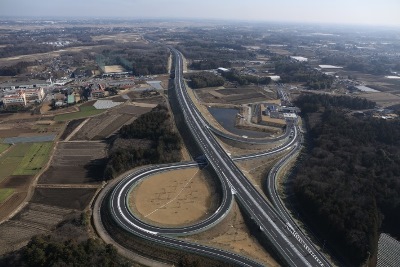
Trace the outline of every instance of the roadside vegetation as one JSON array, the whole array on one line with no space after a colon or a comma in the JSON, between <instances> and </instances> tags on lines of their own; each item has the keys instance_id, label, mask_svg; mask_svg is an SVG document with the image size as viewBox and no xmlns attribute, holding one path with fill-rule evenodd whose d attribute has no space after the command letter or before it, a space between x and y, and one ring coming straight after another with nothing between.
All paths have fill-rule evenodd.
<instances>
[{"instance_id":1,"label":"roadside vegetation","mask_svg":"<svg viewBox=\"0 0 400 267\"><path fill-rule=\"evenodd\" d=\"M107 166L105 172L105 178L110 179L123 172L141 165L166 163L173 162L177 162L181 160L181 141L179 135L173 130L173 120L168 112L168 109L164 106L159 105L151 111L140 116L131 124L124 126L120 129L119 138L127 140L141 140L140 142L149 144L145 146L131 146L112 148L110 154ZM117 142L114 139L114 144Z\"/></svg>"},{"instance_id":2,"label":"roadside vegetation","mask_svg":"<svg viewBox=\"0 0 400 267\"><path fill-rule=\"evenodd\" d=\"M320 230L328 241L353 264L359 266L367 257L370 252L372 257L376 256L378 240L381 231L400 239L400 195L400 139L400 126L397 122L371 118L359 119L345 114L342 109L368 109L375 106L374 102L348 97L333 97L325 95L306 95L299 98L296 103L302 110L309 128L309 136L310 144L306 159L302 161L294 180L294 190L300 205L310 219Z\"/></svg>"}]
</instances>

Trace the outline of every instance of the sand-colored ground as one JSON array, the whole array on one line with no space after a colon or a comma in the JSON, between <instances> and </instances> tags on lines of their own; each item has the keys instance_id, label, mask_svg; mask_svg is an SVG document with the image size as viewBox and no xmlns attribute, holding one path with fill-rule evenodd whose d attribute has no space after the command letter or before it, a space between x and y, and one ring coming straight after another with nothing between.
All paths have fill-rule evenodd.
<instances>
[{"instance_id":1,"label":"sand-colored ground","mask_svg":"<svg viewBox=\"0 0 400 267\"><path fill-rule=\"evenodd\" d=\"M224 220L216 226L202 233L193 236L187 237L185 239L210 246L219 248L234 252L251 258L267 266L272 267L280 266L276 261L264 248L249 231L246 225L241 212L237 204L235 202L230 212Z\"/></svg>"},{"instance_id":2,"label":"sand-colored ground","mask_svg":"<svg viewBox=\"0 0 400 267\"><path fill-rule=\"evenodd\" d=\"M47 59L56 57L60 55L61 53L66 52L80 52L84 50L87 50L92 49L97 47L101 47L104 45L100 45L98 46L83 46L66 48L55 51L44 53L40 53L27 55L23 55L5 58L4 57L1 61L1 66L11 65L17 63L21 61L33 61L41 59Z\"/></svg>"},{"instance_id":3,"label":"sand-colored ground","mask_svg":"<svg viewBox=\"0 0 400 267\"><path fill-rule=\"evenodd\" d=\"M111 40L122 43L133 42L146 42L140 35L136 34L128 33L130 34L124 33L119 33L121 34L109 35L104 35L92 36L92 39L96 41L107 41Z\"/></svg>"},{"instance_id":4,"label":"sand-colored ground","mask_svg":"<svg viewBox=\"0 0 400 267\"><path fill-rule=\"evenodd\" d=\"M106 73L121 72L125 72L126 70L120 65L111 65L107 66L104 66L104 72Z\"/></svg>"},{"instance_id":5,"label":"sand-colored ground","mask_svg":"<svg viewBox=\"0 0 400 267\"><path fill-rule=\"evenodd\" d=\"M192 168L188 169L172 171L155 175L142 181L131 193L129 200L132 211L148 222L159 225L170 226L176 226L187 225L200 220L204 218L215 211L219 203L219 198L216 186L211 177L205 170L201 170L197 168Z\"/></svg>"}]
</instances>

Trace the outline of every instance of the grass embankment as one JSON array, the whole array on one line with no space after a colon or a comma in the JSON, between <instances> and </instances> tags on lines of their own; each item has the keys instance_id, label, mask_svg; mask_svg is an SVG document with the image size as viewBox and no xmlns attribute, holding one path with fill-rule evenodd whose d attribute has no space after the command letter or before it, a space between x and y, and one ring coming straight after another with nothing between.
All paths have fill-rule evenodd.
<instances>
[{"instance_id":1,"label":"grass embankment","mask_svg":"<svg viewBox=\"0 0 400 267\"><path fill-rule=\"evenodd\" d=\"M14 191L15 190L11 188L7 188L1 189L0 187L0 204L4 202L4 201L9 198L8 197L12 195Z\"/></svg>"},{"instance_id":2,"label":"grass embankment","mask_svg":"<svg viewBox=\"0 0 400 267\"><path fill-rule=\"evenodd\" d=\"M23 143L14 145L11 149L0 158L0 181L11 175L32 175L36 174L47 161L52 147L52 143L49 142L45 143Z\"/></svg>"},{"instance_id":3,"label":"grass embankment","mask_svg":"<svg viewBox=\"0 0 400 267\"><path fill-rule=\"evenodd\" d=\"M84 118L92 116L97 115L107 110L101 110L97 109L93 106L81 106L79 111L71 113L63 114L55 116L54 120L57 121L67 121L71 120Z\"/></svg>"},{"instance_id":4,"label":"grass embankment","mask_svg":"<svg viewBox=\"0 0 400 267\"><path fill-rule=\"evenodd\" d=\"M0 155L2 153L9 148L10 145L8 144L4 144L0 143Z\"/></svg>"}]
</instances>

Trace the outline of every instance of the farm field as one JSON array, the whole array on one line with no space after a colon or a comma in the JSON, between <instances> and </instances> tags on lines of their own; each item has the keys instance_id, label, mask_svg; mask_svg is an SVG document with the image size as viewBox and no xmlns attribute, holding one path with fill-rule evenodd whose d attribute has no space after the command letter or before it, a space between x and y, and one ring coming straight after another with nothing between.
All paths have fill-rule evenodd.
<instances>
[{"instance_id":1,"label":"farm field","mask_svg":"<svg viewBox=\"0 0 400 267\"><path fill-rule=\"evenodd\" d=\"M151 108L129 105L122 105L109 110L98 116L90 118L88 122L73 136L71 140L101 140L106 138L121 128L122 126L131 122L139 116L151 110Z\"/></svg>"},{"instance_id":2,"label":"farm field","mask_svg":"<svg viewBox=\"0 0 400 267\"><path fill-rule=\"evenodd\" d=\"M0 240L0 255L17 249L25 245L30 239L32 237L36 235L49 233L67 216L73 212L73 210L60 208L55 206L30 203L19 213L11 219L0 225L0 236L2 237Z\"/></svg>"},{"instance_id":3,"label":"farm field","mask_svg":"<svg viewBox=\"0 0 400 267\"><path fill-rule=\"evenodd\" d=\"M34 175L46 164L53 145L52 143L33 143L27 152L24 156L20 164L17 169L13 173L13 175Z\"/></svg>"},{"instance_id":4,"label":"farm field","mask_svg":"<svg viewBox=\"0 0 400 267\"><path fill-rule=\"evenodd\" d=\"M10 145L6 144L4 144L0 143L0 155L2 153L9 148Z\"/></svg>"},{"instance_id":5,"label":"farm field","mask_svg":"<svg viewBox=\"0 0 400 267\"><path fill-rule=\"evenodd\" d=\"M32 144L24 143L26 144L17 144L15 145L8 151L0 157L0 182L15 172L22 162L25 156L31 148Z\"/></svg>"},{"instance_id":6,"label":"farm field","mask_svg":"<svg viewBox=\"0 0 400 267\"><path fill-rule=\"evenodd\" d=\"M0 188L0 204L4 202L6 200L14 193L14 189L10 188Z\"/></svg>"},{"instance_id":7,"label":"farm field","mask_svg":"<svg viewBox=\"0 0 400 267\"><path fill-rule=\"evenodd\" d=\"M81 106L78 112L68 113L64 114L56 115L54 119L56 121L66 121L70 120L79 119L83 118L100 114L106 111L104 110L99 110L92 106Z\"/></svg>"},{"instance_id":8,"label":"farm field","mask_svg":"<svg viewBox=\"0 0 400 267\"><path fill-rule=\"evenodd\" d=\"M38 182L41 184L62 184L101 183L103 176L104 164L104 159L106 155L107 144L100 142L60 142L58 144L50 166L41 176Z\"/></svg>"},{"instance_id":9,"label":"farm field","mask_svg":"<svg viewBox=\"0 0 400 267\"><path fill-rule=\"evenodd\" d=\"M95 188L36 188L33 196L30 202L35 203L46 205L54 206L65 209L84 210L89 204L95 193L97 189Z\"/></svg>"},{"instance_id":10,"label":"farm field","mask_svg":"<svg viewBox=\"0 0 400 267\"><path fill-rule=\"evenodd\" d=\"M25 175L21 176L10 176L2 181L0 184L0 190L5 189L12 189L12 195L6 196L2 196L6 198L5 201L0 201L0 221L2 220L11 213L15 210L15 209L24 199L27 194L29 187L34 176L28 176ZM10 194L9 190L7 193Z\"/></svg>"}]
</instances>

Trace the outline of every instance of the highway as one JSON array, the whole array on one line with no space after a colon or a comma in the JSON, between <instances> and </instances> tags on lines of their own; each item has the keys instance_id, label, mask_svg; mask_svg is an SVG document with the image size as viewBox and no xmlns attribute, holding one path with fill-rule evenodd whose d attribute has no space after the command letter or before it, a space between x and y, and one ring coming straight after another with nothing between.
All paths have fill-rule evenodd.
<instances>
[{"instance_id":1,"label":"highway","mask_svg":"<svg viewBox=\"0 0 400 267\"><path fill-rule=\"evenodd\" d=\"M307 239L302 233L294 232L287 224L288 222L278 214L275 210L262 196L243 174L233 161L215 139L200 113L191 100L188 94L182 77L183 69L183 62L181 54L177 50L172 49L176 57L175 68L175 88L186 122L199 146L200 146L209 162L213 167L221 181L226 180L239 203L251 216L260 229L262 234L267 238L280 256L282 261L291 266L330 266L330 264L321 256L319 252Z\"/></svg>"},{"instance_id":2,"label":"highway","mask_svg":"<svg viewBox=\"0 0 400 267\"><path fill-rule=\"evenodd\" d=\"M210 128L189 97L182 76L183 70L181 53L171 48L175 56L175 91L186 122L196 141L221 181L222 195L221 205L214 214L205 220L189 227L169 229L155 227L144 223L134 217L127 206L126 200L133 185L143 176L136 173L129 175L116 186L111 195L110 208L113 217L125 230L154 242L168 246L219 258L224 261L243 266L260 266L260 264L245 257L224 251L175 239L169 236L182 235L192 232L200 231L218 223L229 211L234 195L240 204L259 227L261 235L268 240L271 246L284 264L288 266L331 266L301 232L297 232L286 218L265 200L255 187L251 184L216 140L212 133ZM142 175L148 175L154 172L165 171L169 169L187 167L187 163L179 163L167 166L152 167L144 171ZM291 141L278 147L277 150L282 151L297 145L297 128L293 128L296 134ZM263 156L278 152L274 151L264 152ZM255 153L249 157L258 157ZM136 181L133 177L138 177ZM247 159L243 156L242 160Z\"/></svg>"}]
</instances>

